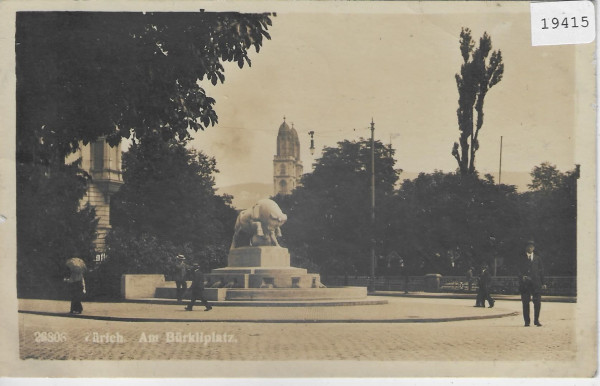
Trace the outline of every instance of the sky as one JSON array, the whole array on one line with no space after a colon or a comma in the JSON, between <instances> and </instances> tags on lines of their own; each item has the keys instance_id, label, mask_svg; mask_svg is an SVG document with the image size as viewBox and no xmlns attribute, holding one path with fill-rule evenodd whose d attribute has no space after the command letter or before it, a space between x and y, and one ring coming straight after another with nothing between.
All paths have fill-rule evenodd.
<instances>
[{"instance_id":1,"label":"sky","mask_svg":"<svg viewBox=\"0 0 600 386\"><path fill-rule=\"evenodd\" d=\"M574 169L576 111L574 82L576 57L574 45L531 47L528 3L510 5L466 3L461 12L439 12L437 7L422 8L416 3L400 12L370 10L366 12L278 12L269 31L272 40L265 41L259 54L251 54L252 66L240 69L234 64L226 64L225 82L216 86L204 83L207 93L215 99L220 124L195 134L191 146L215 157L220 173L216 179L217 187L253 182L272 183L277 131L285 116L288 124L293 123L299 134L304 171L309 173L323 146L334 146L338 141L370 136L369 123L375 121L375 138L396 148L397 167L409 172L455 171L457 164L451 153L452 146L459 136L456 114L458 95L454 78L462 62L458 41L462 27L470 27L476 40L486 31L491 35L494 50L501 50L505 66L504 77L486 96L484 108L485 115L475 167L482 173L498 172L501 135L503 139L502 170L527 172L544 161L549 161L563 171ZM315 131L315 156L309 153L309 131Z\"/></svg>"}]
</instances>

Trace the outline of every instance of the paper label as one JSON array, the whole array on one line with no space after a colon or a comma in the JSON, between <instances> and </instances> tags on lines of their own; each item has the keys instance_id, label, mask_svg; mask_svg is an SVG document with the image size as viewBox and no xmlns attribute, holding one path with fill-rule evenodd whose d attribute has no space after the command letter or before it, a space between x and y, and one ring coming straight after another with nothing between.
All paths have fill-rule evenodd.
<instances>
[{"instance_id":1,"label":"paper label","mask_svg":"<svg viewBox=\"0 0 600 386\"><path fill-rule=\"evenodd\" d=\"M531 37L533 46L575 44L589 43L594 41L596 29L595 22L595 9L592 1L558 1L556 2L539 2L530 4L531 18Z\"/></svg>"}]
</instances>

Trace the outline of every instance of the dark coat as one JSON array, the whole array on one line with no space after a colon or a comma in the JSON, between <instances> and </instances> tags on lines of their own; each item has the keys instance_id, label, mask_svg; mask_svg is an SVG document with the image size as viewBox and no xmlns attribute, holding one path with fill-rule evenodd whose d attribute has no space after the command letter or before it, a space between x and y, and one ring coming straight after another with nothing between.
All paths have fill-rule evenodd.
<instances>
[{"instance_id":1,"label":"dark coat","mask_svg":"<svg viewBox=\"0 0 600 386\"><path fill-rule=\"evenodd\" d=\"M193 277L192 282L191 289L195 291L200 291L204 290L204 275L201 269L196 269L193 273Z\"/></svg>"},{"instance_id":2,"label":"dark coat","mask_svg":"<svg viewBox=\"0 0 600 386\"><path fill-rule=\"evenodd\" d=\"M544 284L544 270L542 257L538 253L534 252L532 261L529 260L526 253L524 253L519 257L518 268L519 288L520 292L539 292Z\"/></svg>"},{"instance_id":3,"label":"dark coat","mask_svg":"<svg viewBox=\"0 0 600 386\"><path fill-rule=\"evenodd\" d=\"M486 291L490 289L489 288L491 283L491 276L488 269L486 269L481 273L479 281L479 285L481 289Z\"/></svg>"}]
</instances>

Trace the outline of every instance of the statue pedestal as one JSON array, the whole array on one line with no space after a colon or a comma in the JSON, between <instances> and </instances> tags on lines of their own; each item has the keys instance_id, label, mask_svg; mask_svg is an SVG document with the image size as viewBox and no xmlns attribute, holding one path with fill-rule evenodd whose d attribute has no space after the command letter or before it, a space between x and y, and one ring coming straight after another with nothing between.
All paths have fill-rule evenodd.
<instances>
[{"instance_id":1,"label":"statue pedestal","mask_svg":"<svg viewBox=\"0 0 600 386\"><path fill-rule=\"evenodd\" d=\"M241 247L230 250L227 267L215 269L204 275L208 282L204 293L206 300L220 302L255 302L259 305L266 301L271 301L278 305L288 304L309 306L315 301L340 301L349 303L366 300L367 294L366 288L360 287L325 288L321 283L319 274L308 273L306 269L290 266L290 256L287 249L275 246L261 246L259 247ZM176 298L175 282L170 282L156 289L156 297Z\"/></svg>"},{"instance_id":2,"label":"statue pedestal","mask_svg":"<svg viewBox=\"0 0 600 386\"><path fill-rule=\"evenodd\" d=\"M247 247L235 248L230 251L228 258L228 267L211 270L210 274L205 275L208 279L209 283L208 287L228 285L232 288L317 288L322 287L319 274L309 274L306 269L290 267L290 257L288 249L274 246L261 246L259 247Z\"/></svg>"},{"instance_id":3,"label":"statue pedestal","mask_svg":"<svg viewBox=\"0 0 600 386\"><path fill-rule=\"evenodd\" d=\"M230 251L228 258L228 267L290 267L290 256L288 250L285 248L269 246L262 246L260 247L247 247L235 248Z\"/></svg>"}]
</instances>

